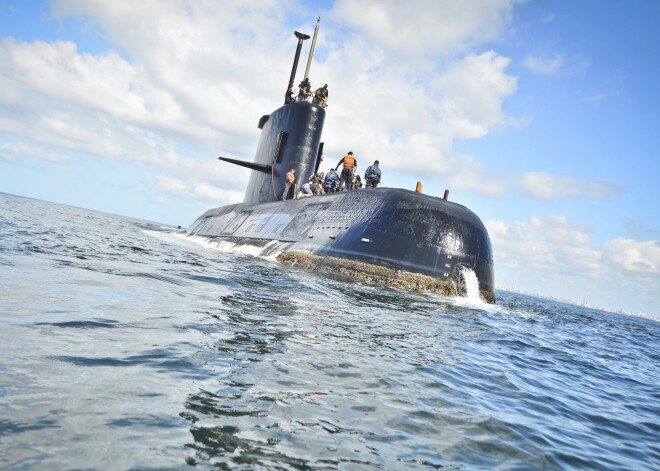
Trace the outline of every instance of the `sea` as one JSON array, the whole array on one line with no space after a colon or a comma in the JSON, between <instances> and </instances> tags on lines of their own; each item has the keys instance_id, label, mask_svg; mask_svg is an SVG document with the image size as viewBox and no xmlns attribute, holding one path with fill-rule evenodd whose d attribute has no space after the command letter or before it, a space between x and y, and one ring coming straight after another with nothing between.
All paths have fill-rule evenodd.
<instances>
[{"instance_id":1,"label":"sea","mask_svg":"<svg viewBox=\"0 0 660 471\"><path fill-rule=\"evenodd\" d=\"M243 247L229 247L193 237L176 227L0 193L0 469L96 470L226 469L247 470L660 470L660 324L657 320L616 314L500 290L497 305L487 305L475 297L455 298L408 292L281 264Z\"/></svg>"}]
</instances>

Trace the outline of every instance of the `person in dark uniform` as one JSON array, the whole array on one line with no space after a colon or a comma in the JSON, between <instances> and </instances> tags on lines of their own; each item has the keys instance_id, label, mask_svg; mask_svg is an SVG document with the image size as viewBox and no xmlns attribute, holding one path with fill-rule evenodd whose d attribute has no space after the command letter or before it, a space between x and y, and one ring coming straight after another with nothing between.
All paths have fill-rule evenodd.
<instances>
[{"instance_id":1,"label":"person in dark uniform","mask_svg":"<svg viewBox=\"0 0 660 471\"><path fill-rule=\"evenodd\" d=\"M366 169L365 174L366 188L370 188L370 187L374 188L380 183L381 175L381 171L379 167L379 161L375 160L373 165L371 165Z\"/></svg>"},{"instance_id":2,"label":"person in dark uniform","mask_svg":"<svg viewBox=\"0 0 660 471\"><path fill-rule=\"evenodd\" d=\"M338 185L339 179L340 178L338 172L332 167L325 176L323 182L324 191L327 193L335 192Z\"/></svg>"},{"instance_id":3,"label":"person in dark uniform","mask_svg":"<svg viewBox=\"0 0 660 471\"><path fill-rule=\"evenodd\" d=\"M307 101L309 97L310 97L312 93L311 88L311 84L308 77L304 77L306 78L299 84L299 89L298 100L301 101Z\"/></svg>"},{"instance_id":4,"label":"person in dark uniform","mask_svg":"<svg viewBox=\"0 0 660 471\"><path fill-rule=\"evenodd\" d=\"M316 90L313 99L313 103L321 105L325 109L328 105L328 97L329 95L327 86L329 85L325 84L324 86Z\"/></svg>"},{"instance_id":5,"label":"person in dark uniform","mask_svg":"<svg viewBox=\"0 0 660 471\"><path fill-rule=\"evenodd\" d=\"M296 99L295 95L295 91L294 87L292 87L286 92L285 97L285 104L289 104L295 101Z\"/></svg>"}]
</instances>

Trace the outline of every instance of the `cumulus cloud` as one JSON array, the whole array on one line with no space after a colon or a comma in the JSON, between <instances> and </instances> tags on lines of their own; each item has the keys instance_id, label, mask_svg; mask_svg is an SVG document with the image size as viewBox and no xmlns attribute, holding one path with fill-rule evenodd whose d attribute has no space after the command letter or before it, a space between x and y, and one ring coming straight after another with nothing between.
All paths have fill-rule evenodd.
<instances>
[{"instance_id":1,"label":"cumulus cloud","mask_svg":"<svg viewBox=\"0 0 660 471\"><path fill-rule=\"evenodd\" d=\"M550 215L545 222L534 215L526 222L515 222L509 225L499 221L489 221L487 225L498 259L503 264L511 268L517 268L521 266L529 267L533 266L554 271L564 276L571 276L577 272L594 274L598 272L601 256L600 252L590 247L589 243L591 235L590 228L570 223L564 216Z\"/></svg>"},{"instance_id":2,"label":"cumulus cloud","mask_svg":"<svg viewBox=\"0 0 660 471\"><path fill-rule=\"evenodd\" d=\"M606 243L604 247L604 259L611 267L616 267L629 273L645 275L660 275L660 241L654 240L643 242L622 238L617 238Z\"/></svg>"},{"instance_id":3,"label":"cumulus cloud","mask_svg":"<svg viewBox=\"0 0 660 471\"><path fill-rule=\"evenodd\" d=\"M514 5L522 2L506 0L467 0L459 2L443 0L436 1L418 0L403 2L392 0L340 0L336 4L332 14L335 19L352 26L364 34L369 40L398 55L409 57L422 57L431 54L451 54L462 51L472 46L500 37L512 19Z\"/></svg>"},{"instance_id":4,"label":"cumulus cloud","mask_svg":"<svg viewBox=\"0 0 660 471\"><path fill-rule=\"evenodd\" d=\"M443 96L440 104L441 116L445 122L441 124L452 126L453 137L460 139L473 139L482 137L495 128L503 126L507 119L502 109L502 102L516 91L517 81L515 77L506 74L505 69L510 64L510 59L497 55L493 50L479 55L470 54L459 62L450 67L447 73L435 80L436 94Z\"/></svg>"},{"instance_id":5,"label":"cumulus cloud","mask_svg":"<svg viewBox=\"0 0 660 471\"><path fill-rule=\"evenodd\" d=\"M495 176L480 162L470 156L455 156L447 160L447 168L450 170L446 176L447 184L453 191L470 192L489 198L497 198L502 196L509 188L508 178L503 176Z\"/></svg>"},{"instance_id":6,"label":"cumulus cloud","mask_svg":"<svg viewBox=\"0 0 660 471\"><path fill-rule=\"evenodd\" d=\"M179 197L191 199L197 199L210 202L227 201L229 204L242 202L244 197L243 192L231 191L225 190L201 181L196 181L184 180L168 175L155 175L155 181L153 184L153 189Z\"/></svg>"},{"instance_id":7,"label":"cumulus cloud","mask_svg":"<svg viewBox=\"0 0 660 471\"><path fill-rule=\"evenodd\" d=\"M564 64L564 57L561 55L557 55L551 58L545 58L530 56L528 56L524 59L523 64L527 69L537 74L549 76L551 75L555 75L561 71Z\"/></svg>"},{"instance_id":8,"label":"cumulus cloud","mask_svg":"<svg viewBox=\"0 0 660 471\"><path fill-rule=\"evenodd\" d=\"M536 199L547 201L560 197L571 198L605 199L622 192L623 188L613 184L605 182L592 180L584 180L566 176L557 176L544 172L530 172L521 175L518 185L519 190L524 195Z\"/></svg>"},{"instance_id":9,"label":"cumulus cloud","mask_svg":"<svg viewBox=\"0 0 660 471\"><path fill-rule=\"evenodd\" d=\"M493 246L495 256L496 278L499 284L508 287L515 287L533 293L553 293L581 301L586 297L592 302L613 306L620 305L621 292L635 293L641 299L640 310L643 302L657 310L646 314L660 314L660 303L647 301L657 299L657 293L660 288L660 240L638 241L630 239L617 238L598 246L592 241L592 228L570 222L565 216L551 215L544 219L534 216L525 221L506 222L495 220L485 221ZM634 300L627 300L629 307L636 304Z\"/></svg>"},{"instance_id":10,"label":"cumulus cloud","mask_svg":"<svg viewBox=\"0 0 660 471\"><path fill-rule=\"evenodd\" d=\"M331 88L332 120L327 121L325 136L332 136L332 140L326 143L326 155L335 155L337 159L350 148L360 157L368 159L378 158L387 164L388 169L414 176L430 174L451 179L455 190L477 191L488 196L501 195L503 184L490 175L487 168L473 157L454 153L454 144L458 140L479 138L508 124L508 118L501 108L504 100L516 91L516 78L505 72L510 60L491 51L479 54L470 54L463 58L444 63L441 69L422 76L411 86L410 68L393 65L385 67L384 58L369 56L367 45L358 51L349 52L343 51L332 52L326 62L316 68L341 90L351 90L351 97L359 97L359 106L352 100L333 101ZM354 70L378 71L363 80L352 80ZM359 64L363 57L371 57L368 64Z\"/></svg>"},{"instance_id":11,"label":"cumulus cloud","mask_svg":"<svg viewBox=\"0 0 660 471\"><path fill-rule=\"evenodd\" d=\"M0 132L6 133L8 142L3 145L3 160L15 160L18 155L26 159L37 159L61 162L72 159L71 155L90 155L186 172L190 178L211 180L231 186L236 184L234 179L220 168L212 158L216 152L208 151L207 160L198 160L182 155L180 149L206 137L213 141L213 133L194 120L168 91L158 88L146 73L114 53L92 55L80 53L74 43L61 41L52 43L41 42L23 43L6 39L0 42L0 67L3 72L0 93L0 107L5 111L0 118ZM235 174L244 177L244 171ZM30 147L39 151L29 151Z\"/></svg>"},{"instance_id":12,"label":"cumulus cloud","mask_svg":"<svg viewBox=\"0 0 660 471\"><path fill-rule=\"evenodd\" d=\"M262 2L258 8L239 2L142 2L139 9L125 2L92 2L76 0L59 0L54 2L55 15L88 18L97 23L110 42L118 47L139 69L147 81L140 88L143 94L155 89L160 95L158 99L168 99L176 109L183 111L185 123L170 121L173 127L179 127L184 132L194 130L205 133L206 138L220 137L227 139L236 134L244 137L246 129L254 127L256 118L272 105L272 97L283 96L284 75L278 76L272 64L290 64L290 47L273 48L274 39L279 38L278 43L286 44L285 39L291 36L283 19L288 7L277 2Z\"/></svg>"},{"instance_id":13,"label":"cumulus cloud","mask_svg":"<svg viewBox=\"0 0 660 471\"><path fill-rule=\"evenodd\" d=\"M36 146L19 143L4 143L0 145L0 159L8 161L20 161L28 159L35 159L52 162L67 162L70 160L69 156L41 148Z\"/></svg>"}]
</instances>

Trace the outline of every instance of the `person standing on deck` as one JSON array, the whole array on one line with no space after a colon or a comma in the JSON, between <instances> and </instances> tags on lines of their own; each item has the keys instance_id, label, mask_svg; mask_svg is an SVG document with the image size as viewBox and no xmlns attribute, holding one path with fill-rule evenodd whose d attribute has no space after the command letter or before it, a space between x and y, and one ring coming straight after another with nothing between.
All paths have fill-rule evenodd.
<instances>
[{"instance_id":1,"label":"person standing on deck","mask_svg":"<svg viewBox=\"0 0 660 471\"><path fill-rule=\"evenodd\" d=\"M296 100L295 91L294 87L291 87L287 92L285 95L285 104L289 104L295 102Z\"/></svg>"},{"instance_id":2,"label":"person standing on deck","mask_svg":"<svg viewBox=\"0 0 660 471\"><path fill-rule=\"evenodd\" d=\"M295 169L291 168L289 172L287 172L285 180L285 185L282 198L283 200L287 200L291 186L295 183Z\"/></svg>"},{"instance_id":3,"label":"person standing on deck","mask_svg":"<svg viewBox=\"0 0 660 471\"><path fill-rule=\"evenodd\" d=\"M324 86L316 90L313 99L313 103L320 104L325 109L328 105L328 86L326 83Z\"/></svg>"},{"instance_id":4,"label":"person standing on deck","mask_svg":"<svg viewBox=\"0 0 660 471\"><path fill-rule=\"evenodd\" d=\"M299 84L299 88L298 99L300 101L308 101L308 99L312 94L311 88L311 84L308 77L305 77L303 81Z\"/></svg>"},{"instance_id":5,"label":"person standing on deck","mask_svg":"<svg viewBox=\"0 0 660 471\"><path fill-rule=\"evenodd\" d=\"M339 179L339 175L335 169L331 168L325 176L323 183L324 191L327 193L335 192L338 185Z\"/></svg>"},{"instance_id":6,"label":"person standing on deck","mask_svg":"<svg viewBox=\"0 0 660 471\"><path fill-rule=\"evenodd\" d=\"M338 163L336 167L337 169L343 162L343 168L341 173L339 186L338 191L342 191L345 182L347 191L353 189L353 173L357 168L357 161L354 157L352 151L349 151Z\"/></svg>"},{"instance_id":7,"label":"person standing on deck","mask_svg":"<svg viewBox=\"0 0 660 471\"><path fill-rule=\"evenodd\" d=\"M366 170L365 174L366 188L370 188L370 187L374 188L380 183L381 175L381 171L379 168L379 161L375 160L373 165L370 165Z\"/></svg>"}]
</instances>

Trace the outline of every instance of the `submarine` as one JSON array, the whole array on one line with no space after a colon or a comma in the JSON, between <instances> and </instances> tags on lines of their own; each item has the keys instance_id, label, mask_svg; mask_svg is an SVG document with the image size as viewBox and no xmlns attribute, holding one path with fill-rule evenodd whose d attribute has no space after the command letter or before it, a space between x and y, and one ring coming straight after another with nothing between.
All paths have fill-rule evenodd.
<instances>
[{"instance_id":1,"label":"submarine","mask_svg":"<svg viewBox=\"0 0 660 471\"><path fill-rule=\"evenodd\" d=\"M257 126L261 132L253 162L218 156L221 161L250 169L251 173L243 202L211 209L199 216L187 230L188 234L216 241L258 247L260 256L273 256L278 262L347 276L360 280L416 291L437 293L450 296L465 296L470 271L477 275L480 298L489 303L495 303L493 254L488 232L479 217L465 206L448 200L447 193L441 198L406 189L381 187L326 193L303 198L282 200L286 172L295 168L295 192L319 170L323 154L322 132L327 109L314 101L285 100L285 104L259 119ZM303 43L310 35L294 31L298 40L287 91L293 86ZM304 77L308 77L319 26L320 17L315 28Z\"/></svg>"}]
</instances>

